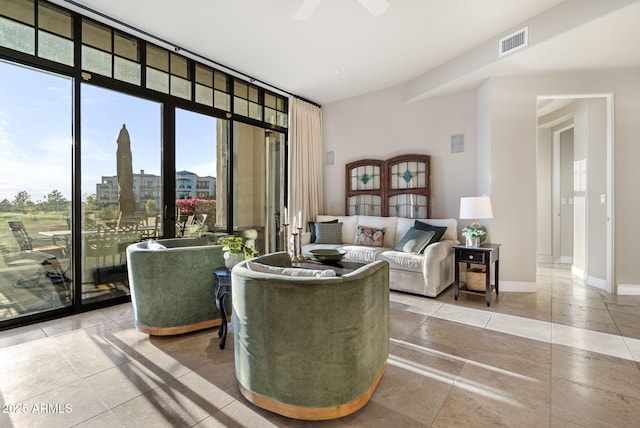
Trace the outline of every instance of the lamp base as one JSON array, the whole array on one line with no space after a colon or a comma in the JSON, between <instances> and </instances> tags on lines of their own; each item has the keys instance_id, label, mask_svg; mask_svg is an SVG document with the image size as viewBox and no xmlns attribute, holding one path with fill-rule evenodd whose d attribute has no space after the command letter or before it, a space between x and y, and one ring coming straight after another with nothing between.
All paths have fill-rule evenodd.
<instances>
[{"instance_id":1,"label":"lamp base","mask_svg":"<svg viewBox=\"0 0 640 428\"><path fill-rule=\"evenodd\" d=\"M470 229L477 230L481 230L485 232L485 234L479 237L479 243L482 243L486 240L487 236L487 231L486 227L481 224L476 220L471 224L467 227Z\"/></svg>"}]
</instances>

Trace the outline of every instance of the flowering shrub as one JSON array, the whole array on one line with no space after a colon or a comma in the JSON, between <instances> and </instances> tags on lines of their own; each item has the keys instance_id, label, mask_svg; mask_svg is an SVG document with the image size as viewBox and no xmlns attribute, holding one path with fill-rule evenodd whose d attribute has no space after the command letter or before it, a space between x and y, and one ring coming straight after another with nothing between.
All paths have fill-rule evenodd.
<instances>
[{"instance_id":1,"label":"flowering shrub","mask_svg":"<svg viewBox=\"0 0 640 428\"><path fill-rule=\"evenodd\" d=\"M180 214L188 215L197 214L202 214L209 213L215 210L216 201L203 199L194 198L192 199L177 199L176 202Z\"/></svg>"},{"instance_id":2,"label":"flowering shrub","mask_svg":"<svg viewBox=\"0 0 640 428\"><path fill-rule=\"evenodd\" d=\"M210 199L212 200L194 198L192 199L176 199L176 205L180 216L184 215L185 216L199 214L207 214L206 224L209 230L213 230L215 225L216 215L216 200Z\"/></svg>"}]
</instances>

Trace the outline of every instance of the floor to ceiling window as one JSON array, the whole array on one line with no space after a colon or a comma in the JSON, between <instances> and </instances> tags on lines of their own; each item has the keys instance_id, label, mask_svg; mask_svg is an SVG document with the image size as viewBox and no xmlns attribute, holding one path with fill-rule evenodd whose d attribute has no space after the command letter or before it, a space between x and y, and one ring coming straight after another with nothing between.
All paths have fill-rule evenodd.
<instances>
[{"instance_id":1,"label":"floor to ceiling window","mask_svg":"<svg viewBox=\"0 0 640 428\"><path fill-rule=\"evenodd\" d=\"M83 302L112 298L128 294L125 250L128 245L157 235L160 226L161 186L161 104L86 84L81 86L81 156L82 226L81 230L82 250L82 282Z\"/></svg>"},{"instance_id":2,"label":"floor to ceiling window","mask_svg":"<svg viewBox=\"0 0 640 428\"><path fill-rule=\"evenodd\" d=\"M287 97L256 85L252 79L229 75L214 63L184 49L176 50L156 45L131 27L131 35L102 15L100 22L43 0L0 0L0 220L0 329L40 319L128 300L125 248L130 244L144 239L204 235L213 243L228 234L249 234L261 253L282 249L280 216L285 200L285 160L288 107Z\"/></svg>"},{"instance_id":3,"label":"floor to ceiling window","mask_svg":"<svg viewBox=\"0 0 640 428\"><path fill-rule=\"evenodd\" d=\"M0 321L18 318L71 305L73 301L73 286L69 268L72 262L72 252L69 246L72 186L71 178L72 146L72 79L7 63L0 61L0 185Z\"/></svg>"}]
</instances>

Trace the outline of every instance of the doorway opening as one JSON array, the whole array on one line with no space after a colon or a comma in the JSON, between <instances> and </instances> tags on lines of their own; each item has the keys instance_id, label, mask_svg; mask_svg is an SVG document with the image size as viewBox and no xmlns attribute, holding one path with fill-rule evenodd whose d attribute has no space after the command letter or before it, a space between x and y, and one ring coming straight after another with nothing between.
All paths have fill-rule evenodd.
<instances>
[{"instance_id":1,"label":"doorway opening","mask_svg":"<svg viewBox=\"0 0 640 428\"><path fill-rule=\"evenodd\" d=\"M613 94L593 94L586 95L539 96L537 116L537 197L538 221L537 256L538 262L570 265L573 274L581 277L586 284L612 293L616 293L613 275L613 205Z\"/></svg>"}]
</instances>

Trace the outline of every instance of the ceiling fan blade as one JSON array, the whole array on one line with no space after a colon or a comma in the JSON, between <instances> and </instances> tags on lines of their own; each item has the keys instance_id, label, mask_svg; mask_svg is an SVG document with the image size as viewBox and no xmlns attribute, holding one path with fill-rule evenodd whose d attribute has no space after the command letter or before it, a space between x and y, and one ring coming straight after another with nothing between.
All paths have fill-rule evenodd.
<instances>
[{"instance_id":1,"label":"ceiling fan blade","mask_svg":"<svg viewBox=\"0 0 640 428\"><path fill-rule=\"evenodd\" d=\"M322 0L304 0L303 4L300 7L294 15L292 19L299 20L304 20L308 19L310 15L314 12L317 7Z\"/></svg>"},{"instance_id":2,"label":"ceiling fan blade","mask_svg":"<svg viewBox=\"0 0 640 428\"><path fill-rule=\"evenodd\" d=\"M374 16L378 16L386 12L390 5L387 0L357 0L361 5Z\"/></svg>"}]
</instances>

